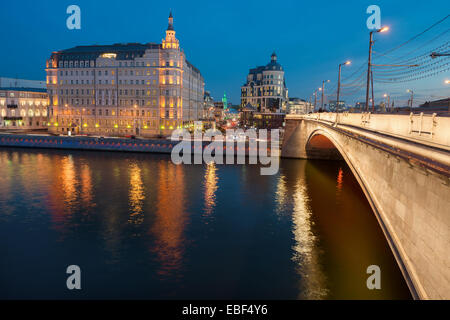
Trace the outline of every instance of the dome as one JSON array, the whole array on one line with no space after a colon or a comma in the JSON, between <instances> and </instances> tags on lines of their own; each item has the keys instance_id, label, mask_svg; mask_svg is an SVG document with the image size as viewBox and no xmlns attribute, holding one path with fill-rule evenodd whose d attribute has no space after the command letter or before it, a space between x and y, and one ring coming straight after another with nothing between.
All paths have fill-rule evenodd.
<instances>
[{"instance_id":1,"label":"dome","mask_svg":"<svg viewBox=\"0 0 450 320\"><path fill-rule=\"evenodd\" d=\"M281 65L275 61L272 61L266 65L265 70L270 71L270 70L277 71L283 71L283 69Z\"/></svg>"},{"instance_id":2,"label":"dome","mask_svg":"<svg viewBox=\"0 0 450 320\"><path fill-rule=\"evenodd\" d=\"M271 56L271 62L266 65L265 70L283 71L283 69L281 65L277 62L277 56L275 52L273 52L273 53Z\"/></svg>"}]
</instances>

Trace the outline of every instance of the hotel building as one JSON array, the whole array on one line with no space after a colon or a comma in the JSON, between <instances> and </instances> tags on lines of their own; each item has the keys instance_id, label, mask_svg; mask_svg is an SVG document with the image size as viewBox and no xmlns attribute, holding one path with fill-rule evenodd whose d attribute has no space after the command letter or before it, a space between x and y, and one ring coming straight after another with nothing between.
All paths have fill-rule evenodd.
<instances>
[{"instance_id":1,"label":"hotel building","mask_svg":"<svg viewBox=\"0 0 450 320\"><path fill-rule=\"evenodd\" d=\"M0 130L30 130L47 128L47 98L48 100L46 89L40 88L7 87L5 88L0 88Z\"/></svg>"},{"instance_id":2,"label":"hotel building","mask_svg":"<svg viewBox=\"0 0 450 320\"><path fill-rule=\"evenodd\" d=\"M142 44L134 43L107 45L79 46L65 50L53 52L47 63L47 85L49 96L49 131L65 134L71 132L75 133L118 136L133 135L150 136L169 135L174 129L189 126L202 117L203 110L204 80L198 69L189 62L180 47L179 41L175 36L172 13L170 13L166 35L161 44L153 43Z\"/></svg>"},{"instance_id":3,"label":"hotel building","mask_svg":"<svg viewBox=\"0 0 450 320\"><path fill-rule=\"evenodd\" d=\"M265 66L259 66L253 69L250 69L246 82L241 88L241 108L245 107L249 104L257 108L257 111L262 112L280 112L285 110L288 97L288 91L285 84L284 71L281 65L277 61L277 57L274 52L271 57L271 61Z\"/></svg>"}]
</instances>

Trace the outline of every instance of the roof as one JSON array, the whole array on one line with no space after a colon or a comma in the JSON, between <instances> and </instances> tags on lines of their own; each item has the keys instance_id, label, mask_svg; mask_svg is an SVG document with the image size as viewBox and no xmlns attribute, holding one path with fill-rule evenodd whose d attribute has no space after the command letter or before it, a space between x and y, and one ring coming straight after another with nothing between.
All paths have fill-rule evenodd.
<instances>
[{"instance_id":1,"label":"roof","mask_svg":"<svg viewBox=\"0 0 450 320\"><path fill-rule=\"evenodd\" d=\"M117 53L117 60L131 60L138 56L142 56L147 49L157 49L161 48L161 44L151 43L142 44L140 43L119 43L111 45L98 45L78 46L71 48L54 52L52 54L52 58L57 58L57 60L95 60L99 56L104 53Z\"/></svg>"},{"instance_id":2,"label":"roof","mask_svg":"<svg viewBox=\"0 0 450 320\"><path fill-rule=\"evenodd\" d=\"M0 90L9 91L15 91L32 92L37 92L46 93L47 91L47 89L45 88L36 88L18 87L0 87Z\"/></svg>"}]
</instances>

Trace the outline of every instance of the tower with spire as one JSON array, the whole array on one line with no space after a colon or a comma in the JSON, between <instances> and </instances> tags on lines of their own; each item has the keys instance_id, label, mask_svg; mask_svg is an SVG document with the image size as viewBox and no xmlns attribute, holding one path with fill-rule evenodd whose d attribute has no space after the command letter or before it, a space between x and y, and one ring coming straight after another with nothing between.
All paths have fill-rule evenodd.
<instances>
[{"instance_id":1,"label":"tower with spire","mask_svg":"<svg viewBox=\"0 0 450 320\"><path fill-rule=\"evenodd\" d=\"M173 25L173 17L172 12L171 10L169 15L168 22L168 26L166 30L166 35L165 39L162 40L162 45L163 49L179 49L179 42L176 38L175 35L175 31Z\"/></svg>"}]
</instances>

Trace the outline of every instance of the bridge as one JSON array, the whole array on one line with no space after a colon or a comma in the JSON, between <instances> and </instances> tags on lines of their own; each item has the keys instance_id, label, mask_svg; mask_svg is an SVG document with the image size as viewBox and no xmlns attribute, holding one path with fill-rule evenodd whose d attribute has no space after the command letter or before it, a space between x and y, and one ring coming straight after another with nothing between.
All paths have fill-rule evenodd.
<instances>
[{"instance_id":1,"label":"bridge","mask_svg":"<svg viewBox=\"0 0 450 320\"><path fill-rule=\"evenodd\" d=\"M287 115L282 147L282 157L312 159L345 160L355 176L364 192L383 231L414 298L419 299L450 299L450 117L420 114L405 115L360 113L316 113L305 115Z\"/></svg>"}]
</instances>

